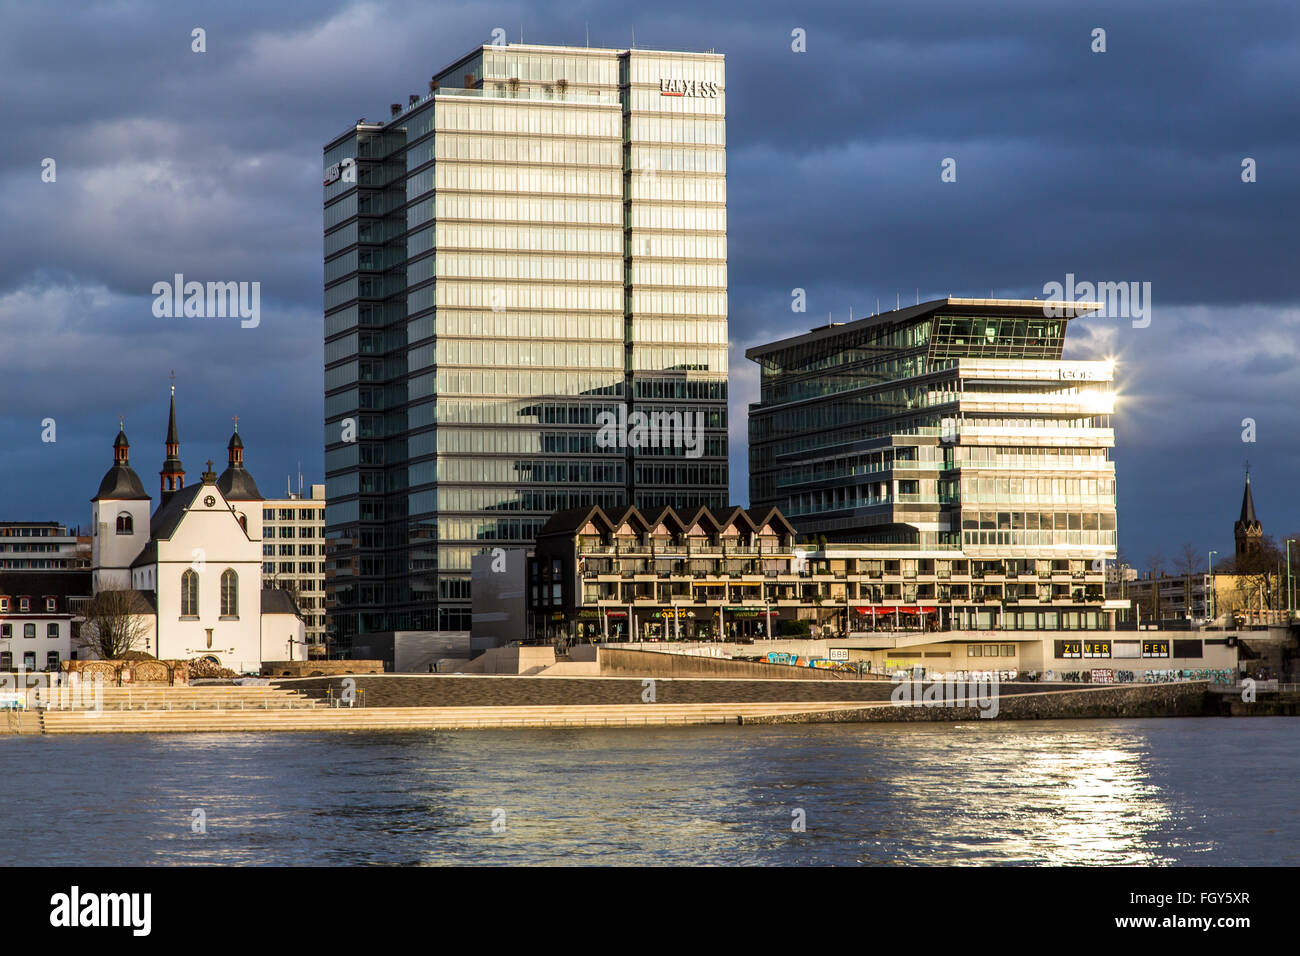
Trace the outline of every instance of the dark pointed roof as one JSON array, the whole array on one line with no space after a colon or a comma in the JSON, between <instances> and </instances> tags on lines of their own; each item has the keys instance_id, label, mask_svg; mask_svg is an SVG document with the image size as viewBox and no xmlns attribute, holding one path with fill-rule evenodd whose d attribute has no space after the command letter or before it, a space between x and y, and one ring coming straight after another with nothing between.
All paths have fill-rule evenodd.
<instances>
[{"instance_id":1,"label":"dark pointed roof","mask_svg":"<svg viewBox=\"0 0 1300 956\"><path fill-rule=\"evenodd\" d=\"M179 442L175 408L174 389L174 385L171 394L168 430L166 440L167 444L178 444Z\"/></svg>"},{"instance_id":2,"label":"dark pointed roof","mask_svg":"<svg viewBox=\"0 0 1300 956\"><path fill-rule=\"evenodd\" d=\"M261 592L261 613L266 614L293 614L301 617L301 613L292 593L285 589L263 588Z\"/></svg>"},{"instance_id":3,"label":"dark pointed roof","mask_svg":"<svg viewBox=\"0 0 1300 956\"><path fill-rule=\"evenodd\" d=\"M114 448L124 447L129 449L129 442L124 432L124 429L120 428L117 436L114 442Z\"/></svg>"},{"instance_id":4,"label":"dark pointed roof","mask_svg":"<svg viewBox=\"0 0 1300 956\"><path fill-rule=\"evenodd\" d=\"M228 449L243 449L244 446L236 430L232 435L232 436L228 444Z\"/></svg>"},{"instance_id":5,"label":"dark pointed roof","mask_svg":"<svg viewBox=\"0 0 1300 956\"><path fill-rule=\"evenodd\" d=\"M1251 487L1249 474L1247 471L1239 523L1245 525L1259 524L1255 509Z\"/></svg>"}]
</instances>

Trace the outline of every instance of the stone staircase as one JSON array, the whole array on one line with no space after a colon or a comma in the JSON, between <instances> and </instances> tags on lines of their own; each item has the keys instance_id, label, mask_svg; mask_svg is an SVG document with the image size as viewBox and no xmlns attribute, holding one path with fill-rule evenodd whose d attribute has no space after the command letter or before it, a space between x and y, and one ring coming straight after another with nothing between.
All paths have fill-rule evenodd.
<instances>
[{"instance_id":1,"label":"stone staircase","mask_svg":"<svg viewBox=\"0 0 1300 956\"><path fill-rule=\"evenodd\" d=\"M340 731L415 731L487 728L686 726L708 724L736 724L743 718L803 713L810 709L809 703L731 703L727 704L674 704L353 708L320 706L316 707L172 709L106 709L101 712L49 710L44 716L46 733ZM881 705L847 702L831 705L841 710Z\"/></svg>"}]
</instances>

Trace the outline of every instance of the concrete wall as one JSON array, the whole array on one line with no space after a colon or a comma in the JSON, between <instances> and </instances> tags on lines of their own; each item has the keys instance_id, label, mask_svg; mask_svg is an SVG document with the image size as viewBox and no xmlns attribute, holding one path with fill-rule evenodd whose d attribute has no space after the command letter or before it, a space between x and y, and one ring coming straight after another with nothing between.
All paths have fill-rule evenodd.
<instances>
[{"instance_id":1,"label":"concrete wall","mask_svg":"<svg viewBox=\"0 0 1300 956\"><path fill-rule=\"evenodd\" d=\"M472 580L471 584L472 608L470 646L473 653L493 647L503 647L512 642L525 640L527 624L527 550L518 548L504 549L473 556L471 562Z\"/></svg>"},{"instance_id":2,"label":"concrete wall","mask_svg":"<svg viewBox=\"0 0 1300 956\"><path fill-rule=\"evenodd\" d=\"M655 703L821 702L888 701L896 685L886 681L746 680L720 680L713 678L526 677L509 675L365 675L354 677L357 689L364 689L366 706L374 707L615 704L643 704L648 680L653 680ZM273 685L323 699L330 687L337 698L343 685L341 676L298 679L273 678ZM1002 692L1036 694L1063 689L1061 684L1002 684Z\"/></svg>"},{"instance_id":3,"label":"concrete wall","mask_svg":"<svg viewBox=\"0 0 1300 956\"><path fill-rule=\"evenodd\" d=\"M384 674L383 662L376 660L292 660L262 662L261 677L295 677L316 675Z\"/></svg>"},{"instance_id":4,"label":"concrete wall","mask_svg":"<svg viewBox=\"0 0 1300 956\"><path fill-rule=\"evenodd\" d=\"M995 718L981 717L978 707L951 707L897 706L851 710L809 712L805 714L741 718L742 723L776 724L781 723L966 721L1001 719L1040 720L1203 716L1207 714L1207 685L1201 681L1176 684L1129 685L1080 688L1019 695L1012 685L1004 685Z\"/></svg>"}]
</instances>

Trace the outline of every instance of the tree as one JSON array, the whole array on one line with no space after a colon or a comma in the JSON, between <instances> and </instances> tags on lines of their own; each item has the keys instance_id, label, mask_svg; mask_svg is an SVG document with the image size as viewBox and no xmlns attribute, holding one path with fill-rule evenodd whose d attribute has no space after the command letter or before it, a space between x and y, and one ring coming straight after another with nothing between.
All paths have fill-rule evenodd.
<instances>
[{"instance_id":1,"label":"tree","mask_svg":"<svg viewBox=\"0 0 1300 956\"><path fill-rule=\"evenodd\" d=\"M129 651L138 649L145 641L149 632L148 614L151 610L143 596L136 590L105 590L95 595L86 607L85 620L78 637L78 645L93 652L97 657L107 660L120 658Z\"/></svg>"}]
</instances>

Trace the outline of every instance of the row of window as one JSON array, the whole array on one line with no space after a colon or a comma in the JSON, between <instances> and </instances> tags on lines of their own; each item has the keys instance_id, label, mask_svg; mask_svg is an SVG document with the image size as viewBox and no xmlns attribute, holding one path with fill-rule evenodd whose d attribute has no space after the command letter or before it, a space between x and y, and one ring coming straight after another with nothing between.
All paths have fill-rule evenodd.
<instances>
[{"instance_id":1,"label":"row of window","mask_svg":"<svg viewBox=\"0 0 1300 956\"><path fill-rule=\"evenodd\" d=\"M19 612L30 612L33 606L32 598L25 596L16 598L16 607ZM44 601L45 613L56 613L57 605L57 599L52 596L45 596ZM0 596L0 613L9 613L11 606L11 598L7 596Z\"/></svg>"},{"instance_id":2,"label":"row of window","mask_svg":"<svg viewBox=\"0 0 1300 956\"><path fill-rule=\"evenodd\" d=\"M37 625L33 623L24 623L23 628L23 638L33 640L36 636ZM55 622L47 623L47 639L58 639L60 635L60 625ZM3 622L0 626L0 640L13 639L12 624Z\"/></svg>"},{"instance_id":3,"label":"row of window","mask_svg":"<svg viewBox=\"0 0 1300 956\"><path fill-rule=\"evenodd\" d=\"M13 654L8 651L0 651L0 671L13 671ZM36 668L36 651L23 652L23 670L33 672ZM46 657L46 670L56 670L60 665L60 654L56 651L48 651Z\"/></svg>"},{"instance_id":4,"label":"row of window","mask_svg":"<svg viewBox=\"0 0 1300 956\"><path fill-rule=\"evenodd\" d=\"M199 578L197 572L192 569L188 569L182 574L180 586L181 617L199 617ZM220 616L225 617L238 617L238 575L233 569L229 568L222 572L220 580Z\"/></svg>"}]
</instances>

